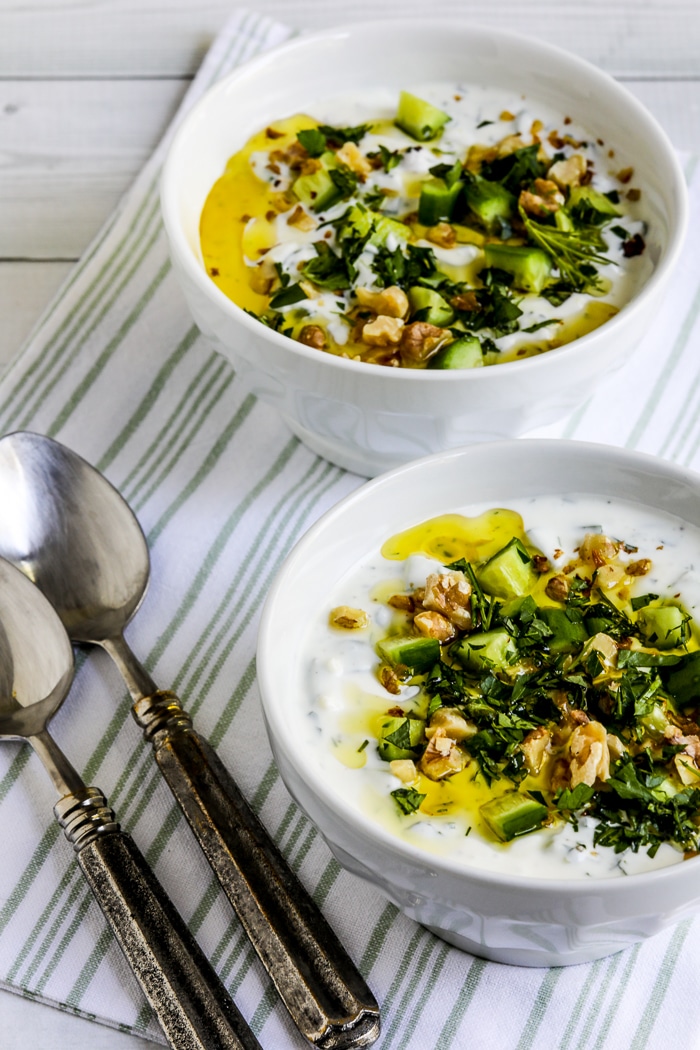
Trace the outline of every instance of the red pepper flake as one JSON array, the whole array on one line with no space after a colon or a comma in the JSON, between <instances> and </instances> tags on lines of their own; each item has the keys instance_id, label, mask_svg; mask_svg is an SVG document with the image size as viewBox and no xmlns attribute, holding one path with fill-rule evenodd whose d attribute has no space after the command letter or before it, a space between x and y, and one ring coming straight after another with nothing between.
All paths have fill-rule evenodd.
<instances>
[{"instance_id":1,"label":"red pepper flake","mask_svg":"<svg viewBox=\"0 0 700 1050\"><path fill-rule=\"evenodd\" d=\"M621 170L617 173L617 179L624 184L626 184L630 181L634 174L634 170L632 167L628 167Z\"/></svg>"},{"instance_id":2,"label":"red pepper flake","mask_svg":"<svg viewBox=\"0 0 700 1050\"><path fill-rule=\"evenodd\" d=\"M268 210L265 215L265 217L268 222L272 222L276 217L277 213L273 210Z\"/></svg>"},{"instance_id":3,"label":"red pepper flake","mask_svg":"<svg viewBox=\"0 0 700 1050\"><path fill-rule=\"evenodd\" d=\"M246 223L250 221L251 217L249 214L245 213L240 218L241 223Z\"/></svg>"},{"instance_id":4,"label":"red pepper flake","mask_svg":"<svg viewBox=\"0 0 700 1050\"><path fill-rule=\"evenodd\" d=\"M284 137L284 133L275 129L272 127L267 127L265 134L268 139L278 139Z\"/></svg>"},{"instance_id":5,"label":"red pepper flake","mask_svg":"<svg viewBox=\"0 0 700 1050\"><path fill-rule=\"evenodd\" d=\"M642 254L645 248L645 242L642 236L638 233L623 243L622 247L623 253L626 258L637 256Z\"/></svg>"},{"instance_id":6,"label":"red pepper flake","mask_svg":"<svg viewBox=\"0 0 700 1050\"><path fill-rule=\"evenodd\" d=\"M564 125L569 125L573 122L569 116L565 116L563 121Z\"/></svg>"},{"instance_id":7,"label":"red pepper flake","mask_svg":"<svg viewBox=\"0 0 700 1050\"><path fill-rule=\"evenodd\" d=\"M210 275L213 277L219 276L219 269L216 267L211 267L209 271Z\"/></svg>"},{"instance_id":8,"label":"red pepper flake","mask_svg":"<svg viewBox=\"0 0 700 1050\"><path fill-rule=\"evenodd\" d=\"M627 192L626 196L628 200L635 202L640 200L642 195L641 190L636 188L632 188Z\"/></svg>"}]
</instances>

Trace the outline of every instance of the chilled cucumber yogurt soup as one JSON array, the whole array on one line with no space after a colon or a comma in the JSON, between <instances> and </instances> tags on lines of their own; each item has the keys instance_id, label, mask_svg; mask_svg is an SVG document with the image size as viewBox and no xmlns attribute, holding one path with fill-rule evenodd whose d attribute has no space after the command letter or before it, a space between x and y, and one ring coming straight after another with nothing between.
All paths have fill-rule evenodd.
<instances>
[{"instance_id":1,"label":"chilled cucumber yogurt soup","mask_svg":"<svg viewBox=\"0 0 700 1050\"><path fill-rule=\"evenodd\" d=\"M266 325L310 347L375 364L413 368L472 368L537 355L588 333L614 316L645 282L653 269L641 189L635 184L634 159L617 155L614 142L604 142L571 118L523 95L466 84L422 84L398 96L386 88L319 102L313 113L287 116L258 131L230 161L206 200L200 223L201 248L208 273L226 295Z\"/></svg>"},{"instance_id":2,"label":"chilled cucumber yogurt soup","mask_svg":"<svg viewBox=\"0 0 700 1050\"><path fill-rule=\"evenodd\" d=\"M508 509L481 506L421 523L392 538L337 584L307 635L308 703L301 725L305 745L332 792L346 799L406 843L471 866L514 874L557 878L618 877L678 863L700 849L700 654L696 624L700 594L700 530L657 510L585 495L514 501Z\"/></svg>"}]
</instances>

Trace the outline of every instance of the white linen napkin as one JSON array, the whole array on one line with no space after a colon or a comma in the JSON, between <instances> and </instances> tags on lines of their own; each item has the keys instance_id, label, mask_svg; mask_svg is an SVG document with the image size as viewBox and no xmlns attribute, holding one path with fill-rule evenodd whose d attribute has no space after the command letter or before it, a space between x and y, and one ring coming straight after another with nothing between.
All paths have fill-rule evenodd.
<instances>
[{"instance_id":1,"label":"white linen napkin","mask_svg":"<svg viewBox=\"0 0 700 1050\"><path fill-rule=\"evenodd\" d=\"M522 969L484 962L452 948L398 913L378 893L339 868L316 831L291 802L275 771L260 714L254 660L258 610L271 579L290 547L320 514L362 482L312 454L294 439L274 411L241 392L232 369L194 329L171 270L159 215L157 182L170 131L128 195L54 301L19 358L0 384L0 433L27 427L57 437L103 470L130 502L145 529L152 554L152 586L128 633L131 644L162 688L174 688L231 771L364 973L382 1006L383 1030L377 1050L494 1050L699 1047L700 920L683 923L636 947L595 963L563 969ZM160 1042L163 1038L52 816L53 788L28 746L5 743L0 755L0 986ZM133 723L124 686L106 656L95 650L81 658L72 694L53 722L54 735L88 782L99 785L145 853L266 1049L285 1050L307 1045L292 1027ZM691 466L700 465L700 241L691 235L661 311L631 367L622 371L571 418L537 433L641 448ZM244 60L288 37L288 28L240 11L215 42L183 105L182 113L213 81ZM693 206L691 230L700 229L700 174L696 159L685 159Z\"/></svg>"}]
</instances>

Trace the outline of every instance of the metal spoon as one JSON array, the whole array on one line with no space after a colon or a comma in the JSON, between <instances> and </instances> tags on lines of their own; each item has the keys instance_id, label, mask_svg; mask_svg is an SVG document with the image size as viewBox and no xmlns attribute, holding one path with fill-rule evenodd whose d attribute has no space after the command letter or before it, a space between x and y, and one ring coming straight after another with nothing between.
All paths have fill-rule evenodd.
<instances>
[{"instance_id":1,"label":"metal spoon","mask_svg":"<svg viewBox=\"0 0 700 1050\"><path fill-rule=\"evenodd\" d=\"M149 576L149 558L145 537L129 506L105 478L75 453L51 439L28 432L17 432L0 439L0 553L28 575L51 601L73 641L98 643L110 654L122 674L134 702L132 713L154 748L157 763L249 937L300 1032L314 1045L329 1050L371 1045L379 1035L379 1011L376 1000L318 908L285 861L211 746L197 733L174 693L160 690L127 645L122 632L143 599Z\"/></svg>"},{"instance_id":2,"label":"metal spoon","mask_svg":"<svg viewBox=\"0 0 700 1050\"><path fill-rule=\"evenodd\" d=\"M260 1050L260 1046L225 991L219 979L131 838L121 830L104 794L96 787L87 787L49 734L46 726L68 692L73 676L73 656L70 641L52 606L18 570L0 558L0 739L22 739L30 743L49 773L61 797L53 810L75 852L92 890L172 1047L182 1050Z\"/></svg>"}]
</instances>

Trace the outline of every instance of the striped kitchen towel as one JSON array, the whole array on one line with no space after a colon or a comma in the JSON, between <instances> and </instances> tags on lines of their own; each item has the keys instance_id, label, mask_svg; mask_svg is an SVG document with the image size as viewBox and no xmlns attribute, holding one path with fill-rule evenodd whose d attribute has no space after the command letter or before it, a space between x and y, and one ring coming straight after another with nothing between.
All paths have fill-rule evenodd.
<instances>
[{"instance_id":1,"label":"striped kitchen towel","mask_svg":"<svg viewBox=\"0 0 700 1050\"><path fill-rule=\"evenodd\" d=\"M232 368L193 327L171 270L159 216L158 179L167 137L115 214L59 294L21 355L0 384L0 433L26 427L57 437L100 468L129 500L144 527L152 554L152 586L128 633L131 644L161 686L177 690L354 957L382 1004L384 1023L377 1050L470 1050L700 1048L700 1021L693 1007L700 997L700 920L684 923L638 946L593 964L553 970L522 969L484 962L452 948L398 913L379 894L339 868L318 834L286 795L271 758L259 709L254 659L258 611L271 580L292 545L318 516L361 482L317 457L292 437L275 412L240 390ZM29 747L6 742L0 755L0 986L154 1040L163 1039L52 817L53 788ZM106 656L95 650L80 658L73 693L53 722L54 735L88 782L101 786L145 853L265 1047L282 1050L304 1047L280 1005L131 720L124 686ZM700 465L700 241L690 238L661 312L635 360L568 421L540 432L643 449L692 466ZM262 17L240 12L216 42L185 101L184 110L217 78L248 57L287 38L289 30ZM694 159L686 161L694 211L690 229L700 229L700 172Z\"/></svg>"}]
</instances>

